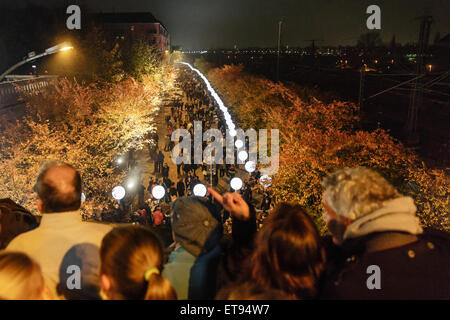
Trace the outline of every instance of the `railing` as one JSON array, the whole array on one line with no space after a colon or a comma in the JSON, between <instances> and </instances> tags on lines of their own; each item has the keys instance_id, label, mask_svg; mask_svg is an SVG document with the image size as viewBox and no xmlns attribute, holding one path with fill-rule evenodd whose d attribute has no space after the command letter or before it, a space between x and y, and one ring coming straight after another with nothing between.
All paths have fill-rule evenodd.
<instances>
[{"instance_id":1,"label":"railing","mask_svg":"<svg viewBox=\"0 0 450 320\"><path fill-rule=\"evenodd\" d=\"M9 76L8 79L15 79L12 81L8 81L0 82L0 109L2 109L16 105L21 103L20 98L23 92L29 93L41 90L49 85L59 77L57 76Z\"/></svg>"}]
</instances>

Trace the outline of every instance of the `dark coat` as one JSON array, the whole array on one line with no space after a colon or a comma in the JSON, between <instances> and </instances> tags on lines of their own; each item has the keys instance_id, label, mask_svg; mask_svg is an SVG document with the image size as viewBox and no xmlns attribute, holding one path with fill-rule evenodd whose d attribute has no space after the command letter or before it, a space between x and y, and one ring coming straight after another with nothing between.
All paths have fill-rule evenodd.
<instances>
[{"instance_id":1,"label":"dark coat","mask_svg":"<svg viewBox=\"0 0 450 320\"><path fill-rule=\"evenodd\" d=\"M243 279L247 266L246 264L253 251L254 239L257 231L256 220L256 213L253 206L249 205L250 209L250 218L247 220L243 220L233 217L232 218L232 232L231 236L224 237L221 242L223 249L218 271L217 286L218 290L234 284L243 282L248 279Z\"/></svg>"},{"instance_id":2,"label":"dark coat","mask_svg":"<svg viewBox=\"0 0 450 320\"><path fill-rule=\"evenodd\" d=\"M395 245L396 241L412 236L408 234L397 232L379 232L345 242L339 247L332 245L328 246L328 252L329 267L323 279L320 297L322 299L360 299L364 300L383 299L450 299L450 233L434 230L425 230L415 241L407 244ZM367 280L375 273L367 270L370 265L377 265L380 269L380 279L381 289L368 289ZM379 249L387 245L390 249Z\"/></svg>"},{"instance_id":3,"label":"dark coat","mask_svg":"<svg viewBox=\"0 0 450 320\"><path fill-rule=\"evenodd\" d=\"M177 190L180 197L184 196L186 187L185 188L185 184L181 181L178 181L177 184Z\"/></svg>"},{"instance_id":4,"label":"dark coat","mask_svg":"<svg viewBox=\"0 0 450 320\"><path fill-rule=\"evenodd\" d=\"M0 199L0 250L6 248L10 241L18 235L36 228L39 226L41 218L40 216L34 216L27 210L10 199Z\"/></svg>"}]
</instances>

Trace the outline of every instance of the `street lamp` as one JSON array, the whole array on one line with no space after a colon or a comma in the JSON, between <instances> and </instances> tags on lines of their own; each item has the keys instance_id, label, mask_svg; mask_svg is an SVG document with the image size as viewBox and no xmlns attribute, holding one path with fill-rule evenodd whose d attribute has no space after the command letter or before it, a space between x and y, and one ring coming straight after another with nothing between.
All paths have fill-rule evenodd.
<instances>
[{"instance_id":1,"label":"street lamp","mask_svg":"<svg viewBox=\"0 0 450 320\"><path fill-rule=\"evenodd\" d=\"M6 75L10 74L12 71L23 65L27 63L43 57L49 55L59 52L65 51L73 49L73 47L69 45L70 44L64 42L53 47L46 49L43 53L36 55L35 52L30 52L27 57L27 58L19 62L11 67L3 73L0 76L0 81L2 81Z\"/></svg>"}]
</instances>

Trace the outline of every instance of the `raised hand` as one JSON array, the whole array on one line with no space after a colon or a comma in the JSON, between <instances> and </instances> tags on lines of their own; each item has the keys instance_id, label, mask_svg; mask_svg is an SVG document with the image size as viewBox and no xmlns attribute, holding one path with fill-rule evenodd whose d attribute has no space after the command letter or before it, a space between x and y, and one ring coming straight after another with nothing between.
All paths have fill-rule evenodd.
<instances>
[{"instance_id":1,"label":"raised hand","mask_svg":"<svg viewBox=\"0 0 450 320\"><path fill-rule=\"evenodd\" d=\"M248 205L245 201L240 194L227 192L222 196L212 188L208 188L208 193L212 195L214 199L220 203L224 208L225 210L229 211L231 215L239 219L244 220L248 219L250 216L250 209Z\"/></svg>"}]
</instances>

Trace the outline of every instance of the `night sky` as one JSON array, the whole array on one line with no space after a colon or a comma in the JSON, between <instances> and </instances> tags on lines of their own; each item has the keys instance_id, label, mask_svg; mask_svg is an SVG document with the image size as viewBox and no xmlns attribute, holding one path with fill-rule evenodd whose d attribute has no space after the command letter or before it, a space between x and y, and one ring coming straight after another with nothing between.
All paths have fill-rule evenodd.
<instances>
[{"instance_id":1,"label":"night sky","mask_svg":"<svg viewBox=\"0 0 450 320\"><path fill-rule=\"evenodd\" d=\"M278 22L281 17L285 22L283 33L283 44L293 47L298 46L304 47L311 44L303 40L316 39L324 40L316 45L355 45L360 34L366 32L367 6L374 4L380 5L382 18L381 33L383 41L388 42L395 33L397 43L416 42L418 37L419 23L415 18L423 14L425 6L429 8L435 22L432 27L430 41L434 39L435 32L440 31L441 37L450 32L450 0L225 0L92 0L88 1L78 0L29 0L27 1L49 6L53 4L80 4L82 8L87 5L93 10L106 12L117 11L149 11L165 24L171 34L173 45L180 45L185 49L232 48L235 44L239 48L258 46L263 47L276 47ZM15 3L26 3L20 0Z\"/></svg>"}]
</instances>

